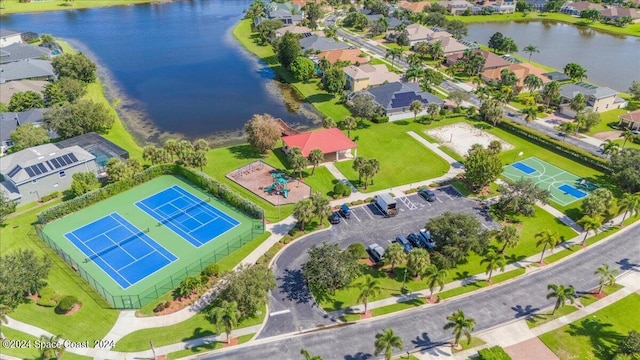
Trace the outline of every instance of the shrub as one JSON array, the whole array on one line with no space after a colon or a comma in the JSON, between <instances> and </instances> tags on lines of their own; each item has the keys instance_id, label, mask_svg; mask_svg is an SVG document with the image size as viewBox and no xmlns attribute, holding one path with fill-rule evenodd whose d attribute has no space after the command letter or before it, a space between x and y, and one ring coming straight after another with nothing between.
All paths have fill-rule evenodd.
<instances>
[{"instance_id":1,"label":"shrub","mask_svg":"<svg viewBox=\"0 0 640 360\"><path fill-rule=\"evenodd\" d=\"M343 196L345 190L345 186L343 183L339 182L335 184L333 190L333 197L335 198L339 198Z\"/></svg>"},{"instance_id":2,"label":"shrub","mask_svg":"<svg viewBox=\"0 0 640 360\"><path fill-rule=\"evenodd\" d=\"M511 358L505 351L502 347L498 346L494 346L492 347L483 349L478 351L479 359L482 360L511 360Z\"/></svg>"},{"instance_id":3,"label":"shrub","mask_svg":"<svg viewBox=\"0 0 640 360\"><path fill-rule=\"evenodd\" d=\"M77 297L73 296L64 296L60 301L56 307L55 312L59 314L65 314L72 310L77 303L78 305L78 301Z\"/></svg>"},{"instance_id":4,"label":"shrub","mask_svg":"<svg viewBox=\"0 0 640 360\"><path fill-rule=\"evenodd\" d=\"M217 263L213 263L208 265L202 270L202 275L206 276L207 277L218 276L220 272L219 266Z\"/></svg>"},{"instance_id":5,"label":"shrub","mask_svg":"<svg viewBox=\"0 0 640 360\"><path fill-rule=\"evenodd\" d=\"M350 196L352 191L350 186L346 186L345 184L344 190L342 194L342 195L346 197Z\"/></svg>"},{"instance_id":6,"label":"shrub","mask_svg":"<svg viewBox=\"0 0 640 360\"><path fill-rule=\"evenodd\" d=\"M354 243L350 245L349 245L346 250L349 254L351 254L353 258L358 259L366 259L369 257L364 245L361 243Z\"/></svg>"},{"instance_id":7,"label":"shrub","mask_svg":"<svg viewBox=\"0 0 640 360\"><path fill-rule=\"evenodd\" d=\"M389 117L385 116L377 116L379 117L375 117L372 121L377 124L380 124L389 122Z\"/></svg>"},{"instance_id":8,"label":"shrub","mask_svg":"<svg viewBox=\"0 0 640 360\"><path fill-rule=\"evenodd\" d=\"M162 311L170 307L170 303L169 301L165 301L157 304L153 311L155 313L163 312Z\"/></svg>"},{"instance_id":9,"label":"shrub","mask_svg":"<svg viewBox=\"0 0 640 360\"><path fill-rule=\"evenodd\" d=\"M45 307L54 307L57 305L57 301L58 295L55 291L48 287L46 287L40 291L39 296L40 294L40 298L37 302L37 305Z\"/></svg>"},{"instance_id":10,"label":"shrub","mask_svg":"<svg viewBox=\"0 0 640 360\"><path fill-rule=\"evenodd\" d=\"M41 197L41 202L46 202L56 198L61 194L57 191L55 191L47 195Z\"/></svg>"}]
</instances>

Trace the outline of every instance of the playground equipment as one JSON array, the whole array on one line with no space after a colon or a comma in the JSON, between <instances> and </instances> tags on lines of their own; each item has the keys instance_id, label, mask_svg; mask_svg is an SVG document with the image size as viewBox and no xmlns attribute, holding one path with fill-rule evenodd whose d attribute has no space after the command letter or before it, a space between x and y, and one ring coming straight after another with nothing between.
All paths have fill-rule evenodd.
<instances>
[{"instance_id":1,"label":"playground equipment","mask_svg":"<svg viewBox=\"0 0 640 360\"><path fill-rule=\"evenodd\" d=\"M276 172L270 174L273 179L272 184L264 189L265 192L270 193L274 193L277 195L283 195L284 198L288 198L289 189L287 188L288 180L284 177L282 173Z\"/></svg>"},{"instance_id":2,"label":"playground equipment","mask_svg":"<svg viewBox=\"0 0 640 360\"><path fill-rule=\"evenodd\" d=\"M264 163L261 161L256 161L238 169L236 173L236 177L242 178L244 174L245 175L248 175L253 172L256 171L262 171L264 167Z\"/></svg>"}]
</instances>

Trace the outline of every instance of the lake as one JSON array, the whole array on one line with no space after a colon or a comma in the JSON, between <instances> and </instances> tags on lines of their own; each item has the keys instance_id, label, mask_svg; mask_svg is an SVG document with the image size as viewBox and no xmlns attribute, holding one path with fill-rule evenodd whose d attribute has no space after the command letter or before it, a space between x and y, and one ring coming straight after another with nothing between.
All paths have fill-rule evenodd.
<instances>
[{"instance_id":1,"label":"lake","mask_svg":"<svg viewBox=\"0 0 640 360\"><path fill-rule=\"evenodd\" d=\"M574 62L581 64L587 71L587 81L603 86L607 86L620 91L627 91L633 80L640 80L640 38L628 36L624 37L596 31L586 27L582 27L551 21L531 21L527 22L517 22L472 24L468 24L469 32L468 39L485 45L495 32L500 32L504 35L514 39L520 50L531 44L539 47L540 53L532 56L533 61L562 70L567 63ZM528 59L528 54L521 51L521 55Z\"/></svg>"},{"instance_id":2,"label":"lake","mask_svg":"<svg viewBox=\"0 0 640 360\"><path fill-rule=\"evenodd\" d=\"M100 75L108 85L109 98L121 100L120 111L129 126L141 140L158 141L168 137L209 138L215 143L227 143L237 141L242 134L242 125L256 113L268 113L283 119L292 125L305 128L318 121L318 117L309 104L300 104L295 92L289 87L275 80L272 70L239 45L231 33L232 28L243 16L242 12L252 2L248 0L211 0L207 1L180 1L165 3L2 16L2 26L6 28L50 34L67 39L75 46L95 59L102 71Z\"/></svg>"}]
</instances>

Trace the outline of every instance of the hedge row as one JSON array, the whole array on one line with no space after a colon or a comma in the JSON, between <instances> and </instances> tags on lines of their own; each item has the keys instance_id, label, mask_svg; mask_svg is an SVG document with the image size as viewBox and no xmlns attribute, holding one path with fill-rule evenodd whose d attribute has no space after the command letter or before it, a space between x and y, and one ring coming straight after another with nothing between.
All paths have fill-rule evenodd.
<instances>
[{"instance_id":1,"label":"hedge row","mask_svg":"<svg viewBox=\"0 0 640 360\"><path fill-rule=\"evenodd\" d=\"M494 346L492 347L483 349L478 352L479 358L481 360L510 360L512 359L504 349L499 346Z\"/></svg>"},{"instance_id":2,"label":"hedge row","mask_svg":"<svg viewBox=\"0 0 640 360\"><path fill-rule=\"evenodd\" d=\"M160 164L148 168L141 172L135 174L131 179L127 179L109 184L103 187L50 208L44 211L38 215L39 222L43 225L54 220L58 219L109 198L162 175L174 175L181 176L215 196L224 200L229 204L241 210L251 217L258 219L263 219L263 212L258 206L235 193L223 184L219 183L203 173L193 171L174 164Z\"/></svg>"},{"instance_id":3,"label":"hedge row","mask_svg":"<svg viewBox=\"0 0 640 360\"><path fill-rule=\"evenodd\" d=\"M501 121L498 126L505 130L525 138L552 151L561 153L583 164L594 167L599 170L605 172L611 171L608 161L577 147L562 141L554 139L535 130L525 126L509 121Z\"/></svg>"}]
</instances>

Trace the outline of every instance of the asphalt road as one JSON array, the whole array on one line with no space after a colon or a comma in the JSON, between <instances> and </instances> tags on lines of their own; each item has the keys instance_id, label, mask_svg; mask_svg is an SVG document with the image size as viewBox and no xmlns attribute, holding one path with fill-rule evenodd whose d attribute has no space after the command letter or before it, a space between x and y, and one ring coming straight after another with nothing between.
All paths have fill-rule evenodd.
<instances>
[{"instance_id":1,"label":"asphalt road","mask_svg":"<svg viewBox=\"0 0 640 360\"><path fill-rule=\"evenodd\" d=\"M638 240L640 225L636 224L607 242L593 246L573 257L557 264L540 270L526 277L465 297L396 314L391 316L358 323L329 330L324 330L297 335L292 335L259 341L253 345L201 357L206 359L300 359L299 350L305 348L312 354L321 356L324 360L337 359L351 360L372 358L375 334L386 328L392 328L404 341L404 348L402 352L430 348L450 340L451 333L442 329L448 315L458 309L463 309L467 316L476 319L476 331L486 329L522 317L551 305L553 301L545 298L548 283L573 285L579 293L597 287L598 277L592 274L596 268L604 262L621 271L640 271L640 247Z\"/></svg>"},{"instance_id":2,"label":"asphalt road","mask_svg":"<svg viewBox=\"0 0 640 360\"><path fill-rule=\"evenodd\" d=\"M397 199L399 211L398 216L385 218L383 213L373 204L353 208L350 219L342 219L341 223L334 226L329 230L313 234L293 243L283 250L274 263L273 270L277 279L277 286L269 295L269 309L270 313L265 326L259 335L259 339L317 327L336 324L336 319L329 318L326 313L317 307L306 286L302 275L301 268L308 258L306 251L312 244L321 244L324 240L328 243L336 243L343 249L352 243L361 242L367 247L371 244L376 243L385 249L397 235L407 235L412 232L417 232L424 227L428 219L438 216L445 212L463 212L474 214L486 229L494 229L500 226L491 219L481 214L477 202L463 197L452 186L435 190L437 200L429 203L417 194Z\"/></svg>"}]
</instances>

